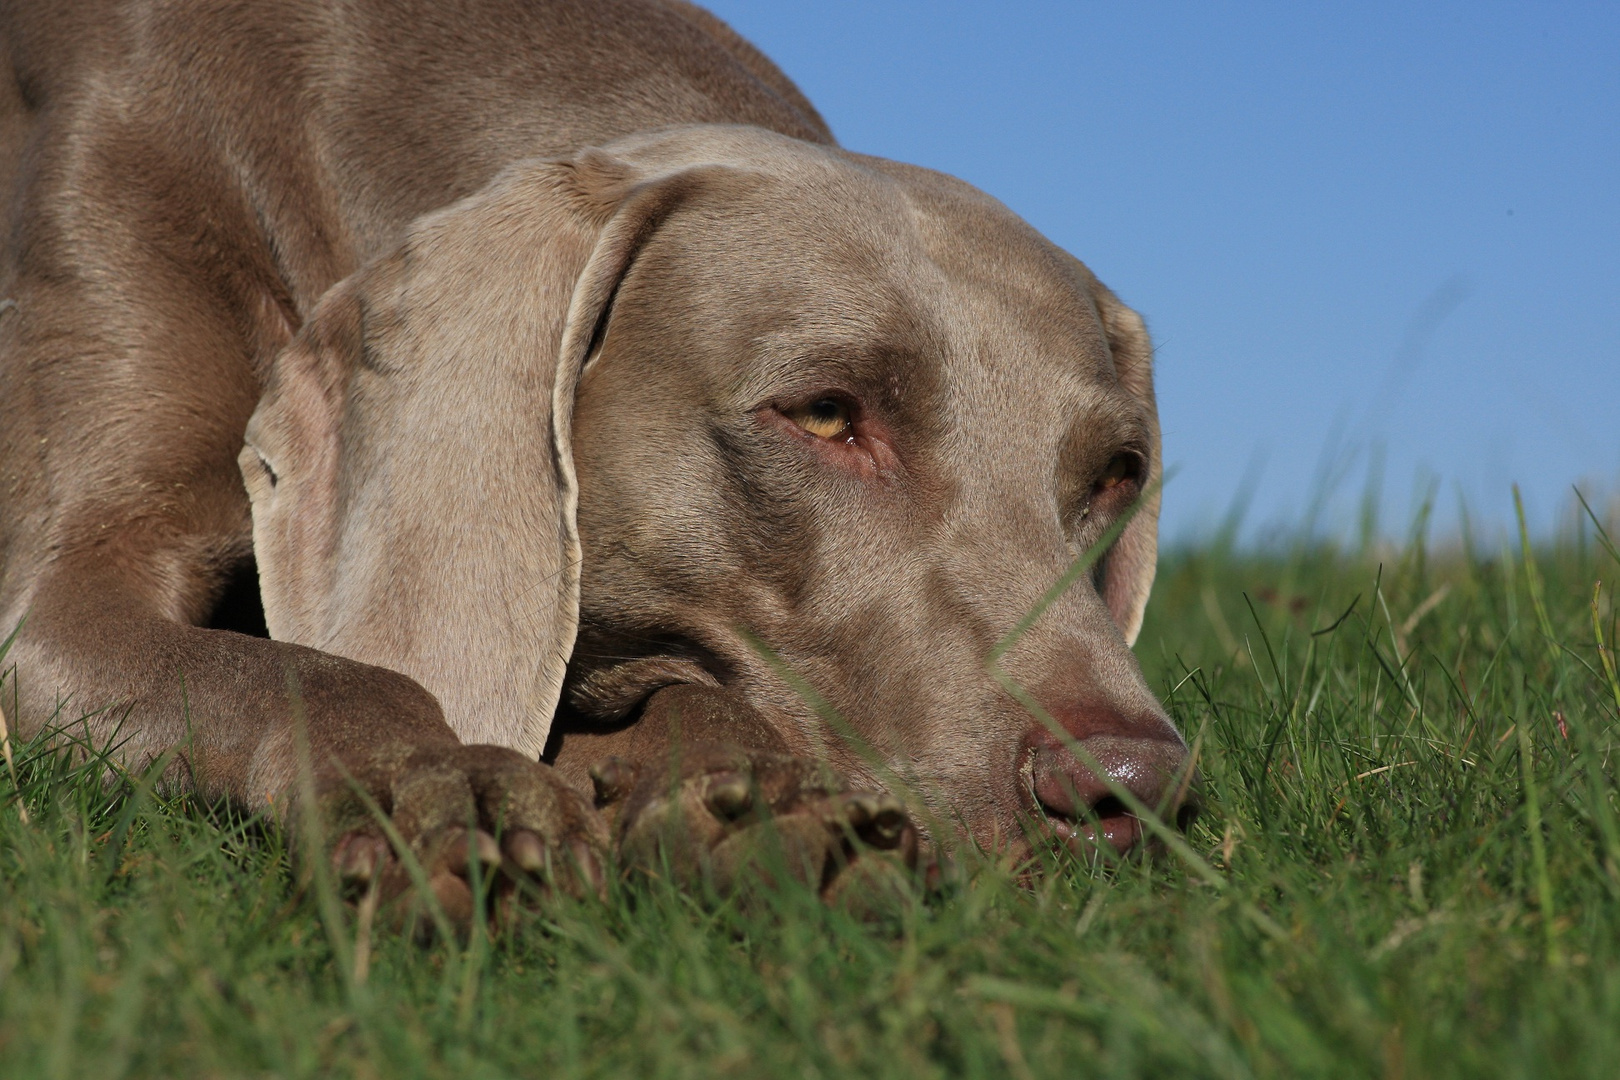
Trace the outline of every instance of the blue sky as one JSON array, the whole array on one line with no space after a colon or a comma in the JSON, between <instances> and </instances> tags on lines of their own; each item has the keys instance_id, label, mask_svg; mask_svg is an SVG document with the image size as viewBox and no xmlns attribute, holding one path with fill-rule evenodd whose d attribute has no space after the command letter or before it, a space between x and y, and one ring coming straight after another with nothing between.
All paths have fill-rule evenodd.
<instances>
[{"instance_id":1,"label":"blue sky","mask_svg":"<svg viewBox=\"0 0 1620 1080\"><path fill-rule=\"evenodd\" d=\"M709 6L775 59L810 95L845 146L951 172L994 194L1083 261L1148 319L1159 348L1158 383L1168 463L1179 469L1166 492L1166 535L1190 539L1213 526L1252 477L1249 537L1305 520L1324 474L1338 478L1318 523L1328 533L1349 528L1372 461L1382 459L1384 528L1401 533L1421 490L1436 483L1441 531L1454 527L1459 496L1478 521L1511 521L1511 482L1522 485L1533 522L1548 527L1578 480L1600 493L1620 495L1620 4L1330 4L856 3L837 0L713 0Z\"/></svg>"}]
</instances>

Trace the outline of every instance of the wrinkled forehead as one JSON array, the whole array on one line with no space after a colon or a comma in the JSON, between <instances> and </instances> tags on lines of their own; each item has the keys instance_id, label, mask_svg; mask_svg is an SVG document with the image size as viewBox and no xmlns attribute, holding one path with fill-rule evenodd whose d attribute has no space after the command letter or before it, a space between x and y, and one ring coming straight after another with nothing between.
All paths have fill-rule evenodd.
<instances>
[{"instance_id":1,"label":"wrinkled forehead","mask_svg":"<svg viewBox=\"0 0 1620 1080\"><path fill-rule=\"evenodd\" d=\"M859 380L909 380L967 422L978 410L1004 411L1011 398L1026 410L1026 423L1049 411L1054 421L1102 398L1120 395L1089 272L996 201L960 181L916 168L820 148L807 148L801 159L725 173L689 204L647 253L666 282L678 282L697 325L723 347L703 352L748 363L736 376L752 383L830 365Z\"/></svg>"}]
</instances>

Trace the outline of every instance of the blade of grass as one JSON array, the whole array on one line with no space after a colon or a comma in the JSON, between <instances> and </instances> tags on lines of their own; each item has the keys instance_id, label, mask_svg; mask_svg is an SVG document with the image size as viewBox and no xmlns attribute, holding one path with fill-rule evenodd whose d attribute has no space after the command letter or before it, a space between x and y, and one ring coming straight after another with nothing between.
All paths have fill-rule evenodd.
<instances>
[{"instance_id":1,"label":"blade of grass","mask_svg":"<svg viewBox=\"0 0 1620 1080\"><path fill-rule=\"evenodd\" d=\"M1592 803L1590 812L1596 822L1605 847L1607 877L1611 890L1620 896L1620 827L1610 800L1611 781L1604 769L1604 763L1596 742L1596 733L1581 725L1576 733L1581 743L1588 784L1588 796ZM1595 583L1591 604L1592 624L1602 672L1616 707L1616 717L1620 719L1620 684L1612 651L1605 643L1602 631L1599 602L1602 586L1602 581Z\"/></svg>"},{"instance_id":2,"label":"blade of grass","mask_svg":"<svg viewBox=\"0 0 1620 1080\"><path fill-rule=\"evenodd\" d=\"M1148 486L1138 496L1087 550L1074 560L1071 565L1037 601L1024 616L991 650L987 662L992 665L997 664L1025 633L1029 631L1046 611L1085 575L1108 550L1138 513L1162 488L1171 476L1167 474Z\"/></svg>"},{"instance_id":3,"label":"blade of grass","mask_svg":"<svg viewBox=\"0 0 1620 1080\"><path fill-rule=\"evenodd\" d=\"M1259 634L1272 669L1276 686L1275 696L1279 711L1286 711L1282 705L1288 697L1288 693L1286 673L1279 663L1263 624L1250 597L1244 592L1243 597Z\"/></svg>"},{"instance_id":4,"label":"blade of grass","mask_svg":"<svg viewBox=\"0 0 1620 1080\"><path fill-rule=\"evenodd\" d=\"M1519 487L1516 483L1512 489L1527 589L1537 621L1555 673L1561 677L1564 667L1563 658L1557 646L1557 639L1544 600L1544 589L1542 579L1533 552Z\"/></svg>"},{"instance_id":5,"label":"blade of grass","mask_svg":"<svg viewBox=\"0 0 1620 1080\"><path fill-rule=\"evenodd\" d=\"M738 627L738 632L773 670L867 765L884 785L901 794L909 806L916 807L914 812L924 817L924 825L937 841L946 837L943 821L932 808L937 800L931 799L907 778L900 775L836 708L774 650L769 644L747 627Z\"/></svg>"},{"instance_id":6,"label":"blade of grass","mask_svg":"<svg viewBox=\"0 0 1620 1080\"><path fill-rule=\"evenodd\" d=\"M4 709L0 706L0 751L3 755L14 788L17 792L17 802L20 819L23 824L28 824L30 820L24 794L19 783L14 760L11 737ZM24 620L19 622L0 645L0 664L5 659L22 628ZM4 685L4 676L0 674L0 686ZM0 306L1 314L4 306Z\"/></svg>"},{"instance_id":7,"label":"blade of grass","mask_svg":"<svg viewBox=\"0 0 1620 1080\"><path fill-rule=\"evenodd\" d=\"M1534 775L1533 749L1527 725L1522 722L1516 725L1523 788L1541 921L1546 939L1546 954L1548 962L1556 967L1562 964L1562 957L1555 920L1554 892L1548 865L1538 788Z\"/></svg>"},{"instance_id":8,"label":"blade of grass","mask_svg":"<svg viewBox=\"0 0 1620 1080\"><path fill-rule=\"evenodd\" d=\"M109 770L120 776L130 787L130 794L121 813L109 833L102 857L102 882L110 881L118 874L127 837L136 819L145 813L152 788L180 750L180 746L174 746L160 756L138 777L132 779L120 764L109 757L104 761Z\"/></svg>"},{"instance_id":9,"label":"blade of grass","mask_svg":"<svg viewBox=\"0 0 1620 1080\"><path fill-rule=\"evenodd\" d=\"M377 802L340 762L334 762L334 766L390 843L428 912L441 939L454 951L455 939L454 928L432 890L424 868L411 850L410 846Z\"/></svg>"},{"instance_id":10,"label":"blade of grass","mask_svg":"<svg viewBox=\"0 0 1620 1080\"><path fill-rule=\"evenodd\" d=\"M478 992L482 984L481 976L486 965L489 948L489 937L485 911L488 884L483 862L471 853L475 845L471 838L475 837L478 826L475 814L470 809L466 826L469 839L468 883L473 899L473 925L470 931L468 945L462 956L462 983L458 997L456 1015L456 1030L464 1034L471 1030L478 999Z\"/></svg>"},{"instance_id":11,"label":"blade of grass","mask_svg":"<svg viewBox=\"0 0 1620 1080\"><path fill-rule=\"evenodd\" d=\"M1593 630L1602 671L1616 709L1616 717L1620 719L1620 677L1617 672L1613 649L1605 643L1601 622L1600 605L1602 581L1595 583L1590 607Z\"/></svg>"},{"instance_id":12,"label":"blade of grass","mask_svg":"<svg viewBox=\"0 0 1620 1080\"><path fill-rule=\"evenodd\" d=\"M303 862L309 869L318 911L336 961L351 1008L358 1010L363 989L355 982L356 967L353 950L345 932L342 904L331 878L331 869L326 854L324 826L319 810L303 698L295 673L289 664L286 673L286 682L291 708L297 769L298 803L295 811L297 832L303 851Z\"/></svg>"},{"instance_id":13,"label":"blade of grass","mask_svg":"<svg viewBox=\"0 0 1620 1080\"><path fill-rule=\"evenodd\" d=\"M1122 783L1112 777L1096 758L1075 739L1020 685L997 667L992 667L992 673L1007 692L1047 728L1049 732L1123 804L1141 824L1179 857L1196 876L1218 891L1226 892L1229 884L1227 878L1194 851L1178 830L1166 825L1158 814L1148 807ZM1288 941L1288 935L1278 924L1251 902L1239 899L1239 903L1246 916L1259 928L1277 941Z\"/></svg>"},{"instance_id":14,"label":"blade of grass","mask_svg":"<svg viewBox=\"0 0 1620 1080\"><path fill-rule=\"evenodd\" d=\"M1399 632L1382 589L1382 566L1380 566L1379 573L1374 586L1374 596L1385 617L1386 623L1391 634L1394 663L1392 669L1386 664L1386 670L1397 687L1402 691L1411 707L1421 714L1422 706L1421 701L1412 685L1406 666L1407 658L1401 655ZM1370 641L1374 654L1382 661L1375 641Z\"/></svg>"},{"instance_id":15,"label":"blade of grass","mask_svg":"<svg viewBox=\"0 0 1620 1080\"><path fill-rule=\"evenodd\" d=\"M4 710L0 706L0 752L3 756L15 791L20 821L25 825L30 823L30 818L23 792L17 774L8 724Z\"/></svg>"},{"instance_id":16,"label":"blade of grass","mask_svg":"<svg viewBox=\"0 0 1620 1080\"><path fill-rule=\"evenodd\" d=\"M1578 487L1573 489L1576 496L1587 515L1594 525L1600 544L1611 558L1620 565L1620 549L1610 537L1583 494Z\"/></svg>"}]
</instances>

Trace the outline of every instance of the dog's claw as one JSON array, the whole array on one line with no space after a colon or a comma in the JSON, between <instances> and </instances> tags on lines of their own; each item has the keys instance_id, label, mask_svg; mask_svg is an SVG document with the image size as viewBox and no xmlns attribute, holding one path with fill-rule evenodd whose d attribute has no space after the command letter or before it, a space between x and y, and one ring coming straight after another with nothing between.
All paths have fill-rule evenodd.
<instances>
[{"instance_id":1,"label":"dog's claw","mask_svg":"<svg viewBox=\"0 0 1620 1080\"><path fill-rule=\"evenodd\" d=\"M569 848L578 875L588 891L600 896L605 894L606 882L606 874L601 857L587 841L577 840Z\"/></svg>"},{"instance_id":2,"label":"dog's claw","mask_svg":"<svg viewBox=\"0 0 1620 1080\"><path fill-rule=\"evenodd\" d=\"M620 800L629 794L635 783L636 771L630 763L619 757L611 756L590 766L588 772L594 788L596 804L599 808Z\"/></svg>"},{"instance_id":3,"label":"dog's claw","mask_svg":"<svg viewBox=\"0 0 1620 1080\"><path fill-rule=\"evenodd\" d=\"M434 897L448 921L455 927L464 928L472 924L475 906L473 894L465 879L451 872L443 872L433 877L429 884ZM421 939L424 930L431 931L433 924L429 923L424 927L419 927L416 936Z\"/></svg>"},{"instance_id":4,"label":"dog's claw","mask_svg":"<svg viewBox=\"0 0 1620 1080\"><path fill-rule=\"evenodd\" d=\"M841 796L842 807L846 821L864 843L879 849L891 849L899 845L908 823L903 806L897 798L887 793L855 792Z\"/></svg>"},{"instance_id":5,"label":"dog's claw","mask_svg":"<svg viewBox=\"0 0 1620 1080\"><path fill-rule=\"evenodd\" d=\"M472 927L482 904L494 919L517 918L536 902L543 904L558 893L605 895L602 857L611 841L607 823L585 798L540 763L503 747L473 745L383 757L369 806L357 810L349 777L334 778L321 806L329 821L352 822L357 812L373 812L382 804L407 849L396 859L391 845L369 825L348 825L349 833L334 827L327 834L338 838L329 858L333 872L351 898L365 891L382 919L417 936L438 934L441 914L460 933Z\"/></svg>"},{"instance_id":6,"label":"dog's claw","mask_svg":"<svg viewBox=\"0 0 1620 1080\"><path fill-rule=\"evenodd\" d=\"M341 841L333 855L333 865L340 882L346 885L363 887L371 882L388 858L388 845L382 838L361 834L348 836Z\"/></svg>"},{"instance_id":7,"label":"dog's claw","mask_svg":"<svg viewBox=\"0 0 1620 1080\"><path fill-rule=\"evenodd\" d=\"M617 826L621 861L631 870L657 877L667 872L680 881L706 880L723 894L771 882L780 871L821 892L828 901L861 913L894 910L897 896L908 895L918 863L918 835L898 797L883 791L849 791L846 782L821 762L782 754L748 750L720 742L688 745L679 780L650 770L628 797Z\"/></svg>"},{"instance_id":8,"label":"dog's claw","mask_svg":"<svg viewBox=\"0 0 1620 1080\"><path fill-rule=\"evenodd\" d=\"M729 822L740 818L752 808L754 801L754 793L748 777L734 772L711 775L705 783L705 806L720 820Z\"/></svg>"},{"instance_id":9,"label":"dog's claw","mask_svg":"<svg viewBox=\"0 0 1620 1080\"><path fill-rule=\"evenodd\" d=\"M501 851L493 837L481 830L462 830L448 840L443 856L445 864L453 871L459 874L469 871L474 860L486 869L499 866L502 859Z\"/></svg>"},{"instance_id":10,"label":"dog's claw","mask_svg":"<svg viewBox=\"0 0 1620 1080\"><path fill-rule=\"evenodd\" d=\"M530 830L520 829L512 832L506 839L506 852L516 866L524 872L537 875L543 873L546 868L546 852L544 843L540 837Z\"/></svg>"}]
</instances>

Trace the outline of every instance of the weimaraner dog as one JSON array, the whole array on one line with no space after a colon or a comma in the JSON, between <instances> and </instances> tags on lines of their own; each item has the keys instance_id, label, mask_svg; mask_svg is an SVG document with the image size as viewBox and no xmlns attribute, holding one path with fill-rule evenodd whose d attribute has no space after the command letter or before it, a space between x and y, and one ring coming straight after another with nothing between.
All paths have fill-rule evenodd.
<instances>
[{"instance_id":1,"label":"weimaraner dog","mask_svg":"<svg viewBox=\"0 0 1620 1080\"><path fill-rule=\"evenodd\" d=\"M1052 841L1128 850L1144 832L1121 788L1172 817L1186 790L1187 750L1130 653L1154 575L1160 442L1145 326L1082 266L977 189L935 172L842 151L813 107L777 68L712 15L678 0L263 0L5 0L0 5L0 299L0 636L19 623L11 701L24 733L80 717L134 767L170 756L169 780L248 807L287 811L315 790L335 870L348 883L410 891L384 822L415 851L446 908L468 911L470 866L537 887L589 887L614 862L710 874L770 821L828 897L878 857L911 861L930 819L1001 851ZM986 657L1085 552L1118 533L1107 553L1043 611L992 672Z\"/></svg>"}]
</instances>

